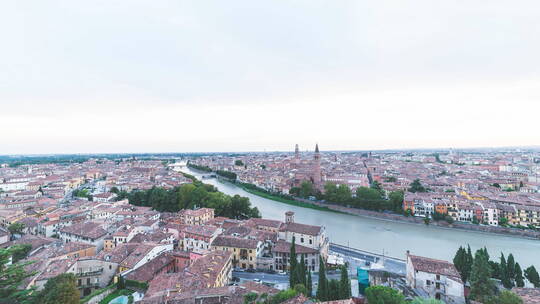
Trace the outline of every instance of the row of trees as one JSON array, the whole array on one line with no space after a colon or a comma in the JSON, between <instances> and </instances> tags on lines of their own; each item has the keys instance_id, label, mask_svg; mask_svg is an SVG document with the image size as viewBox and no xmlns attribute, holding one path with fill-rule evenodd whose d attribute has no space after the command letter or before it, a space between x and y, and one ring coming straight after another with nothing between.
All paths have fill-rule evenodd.
<instances>
[{"instance_id":1,"label":"row of trees","mask_svg":"<svg viewBox=\"0 0 540 304\"><path fill-rule=\"evenodd\" d=\"M306 295L310 297L312 296L312 280L311 271L307 269L306 263L303 255L301 255L300 263L298 263L297 255L296 253L295 238L293 237L292 243L290 249L290 257L289 280L289 285L291 288L300 285L304 286L306 290Z\"/></svg>"},{"instance_id":2,"label":"row of trees","mask_svg":"<svg viewBox=\"0 0 540 304\"><path fill-rule=\"evenodd\" d=\"M401 213L404 195L402 191L391 192L386 199L383 191L379 182L375 181L369 187L358 187L355 192L354 195L348 186L343 184L337 185L333 183L326 183L324 187L324 194L319 192L315 189L310 181L303 181L300 186L291 188L290 193L296 196L307 198L311 196L341 205L357 208L380 211L386 210Z\"/></svg>"},{"instance_id":3,"label":"row of trees","mask_svg":"<svg viewBox=\"0 0 540 304\"><path fill-rule=\"evenodd\" d=\"M128 199L131 204L138 206L146 206L151 207L155 210L163 212L176 212L183 209L192 209L196 207L203 207L214 208L217 216L222 216L237 219L244 219L256 217L262 217L257 207L252 207L249 198L236 195L230 196L218 191L214 186L202 183L194 179L194 183L184 184L169 190L159 187L154 187L148 190L136 190L128 193L124 191L119 192L117 199Z\"/></svg>"},{"instance_id":4,"label":"row of trees","mask_svg":"<svg viewBox=\"0 0 540 304\"><path fill-rule=\"evenodd\" d=\"M507 260L501 252L500 263L498 263L490 260L489 254L486 248L478 249L473 256L470 246L466 247L460 247L457 251L453 261L464 283L469 282L471 287L469 299L488 304L511 303L521 303L521 299L517 296L509 291L505 290L499 292L495 285L493 279L500 279L504 287L509 289L515 286L522 287L525 285L522 271L520 266L514 259L513 255L509 254ZM538 287L538 274L533 265L527 269L530 273L528 277L529 281Z\"/></svg>"},{"instance_id":5,"label":"row of trees","mask_svg":"<svg viewBox=\"0 0 540 304\"><path fill-rule=\"evenodd\" d=\"M334 279L330 280L326 277L326 273L325 264L322 258L320 258L319 277L316 295L317 299L321 301L332 301L351 298L351 286L350 281L348 275L347 267L345 265L341 267L341 276L339 281Z\"/></svg>"},{"instance_id":6,"label":"row of trees","mask_svg":"<svg viewBox=\"0 0 540 304\"><path fill-rule=\"evenodd\" d=\"M515 261L513 254L509 254L506 259L502 252L498 262L490 261L488 250L484 248L480 250L484 257L487 257L487 262L489 266L490 278L501 280L504 287L509 289L513 287L523 287L525 284L524 280L526 277L528 281L536 287L540 287L540 281L539 274L533 265L523 271L519 263ZM469 245L467 248L463 247L459 248L453 260L453 262L460 274L463 281L464 282L470 281L472 272L473 265L475 260Z\"/></svg>"},{"instance_id":7,"label":"row of trees","mask_svg":"<svg viewBox=\"0 0 540 304\"><path fill-rule=\"evenodd\" d=\"M187 165L188 167L201 171L207 172L211 172L213 171L210 167L206 166L199 165L188 162Z\"/></svg>"},{"instance_id":8,"label":"row of trees","mask_svg":"<svg viewBox=\"0 0 540 304\"><path fill-rule=\"evenodd\" d=\"M216 173L217 175L233 180L233 181L237 179L237 174L233 172L229 171L221 170L217 170Z\"/></svg>"}]
</instances>

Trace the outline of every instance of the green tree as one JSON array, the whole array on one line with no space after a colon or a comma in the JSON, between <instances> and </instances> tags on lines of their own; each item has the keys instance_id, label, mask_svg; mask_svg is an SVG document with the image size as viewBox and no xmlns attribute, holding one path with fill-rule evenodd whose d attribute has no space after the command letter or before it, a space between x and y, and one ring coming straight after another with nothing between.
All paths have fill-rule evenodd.
<instances>
[{"instance_id":1,"label":"green tree","mask_svg":"<svg viewBox=\"0 0 540 304\"><path fill-rule=\"evenodd\" d=\"M499 273L501 282L505 288L511 288L512 286L511 278L509 276L508 272L507 261L506 261L503 253L501 253L500 261L499 266Z\"/></svg>"},{"instance_id":2,"label":"green tree","mask_svg":"<svg viewBox=\"0 0 540 304\"><path fill-rule=\"evenodd\" d=\"M327 301L328 299L328 282L326 276L325 265L324 261L321 256L319 258L320 260L318 285L316 295L317 299L321 301Z\"/></svg>"},{"instance_id":3,"label":"green tree","mask_svg":"<svg viewBox=\"0 0 540 304\"><path fill-rule=\"evenodd\" d=\"M120 290L125 289L126 287L126 285L124 277L121 274L118 279L117 285L117 289Z\"/></svg>"},{"instance_id":4,"label":"green tree","mask_svg":"<svg viewBox=\"0 0 540 304\"><path fill-rule=\"evenodd\" d=\"M12 262L15 263L27 257L28 253L32 250L32 245L28 244L18 244L16 245L10 247L10 248L12 255Z\"/></svg>"},{"instance_id":5,"label":"green tree","mask_svg":"<svg viewBox=\"0 0 540 304\"><path fill-rule=\"evenodd\" d=\"M351 287L350 280L348 274L347 266L343 265L342 267L341 265L341 274L339 284L339 299L347 299L351 298Z\"/></svg>"},{"instance_id":6,"label":"green tree","mask_svg":"<svg viewBox=\"0 0 540 304\"><path fill-rule=\"evenodd\" d=\"M298 279L297 276L297 267L298 263L297 258L295 244L295 238L293 235L292 242L290 247L289 270L289 284L290 288L293 288L296 284L301 283Z\"/></svg>"},{"instance_id":7,"label":"green tree","mask_svg":"<svg viewBox=\"0 0 540 304\"><path fill-rule=\"evenodd\" d=\"M308 291L306 287L303 284L299 283L294 286L294 290L298 293L296 294L303 294L307 296L308 295Z\"/></svg>"},{"instance_id":8,"label":"green tree","mask_svg":"<svg viewBox=\"0 0 540 304\"><path fill-rule=\"evenodd\" d=\"M311 270L308 270L307 277L306 282L307 280L306 287L308 291L308 295L310 298L313 294L312 276L311 271Z\"/></svg>"},{"instance_id":9,"label":"green tree","mask_svg":"<svg viewBox=\"0 0 540 304\"><path fill-rule=\"evenodd\" d=\"M110 188L110 192L113 193L117 194L121 191L115 186L114 186Z\"/></svg>"},{"instance_id":10,"label":"green tree","mask_svg":"<svg viewBox=\"0 0 540 304\"><path fill-rule=\"evenodd\" d=\"M466 271L467 261L467 254L466 250L462 247L460 246L455 255L453 259L453 263L456 268L460 274L461 278L463 282L467 282L468 278L468 272Z\"/></svg>"},{"instance_id":11,"label":"green tree","mask_svg":"<svg viewBox=\"0 0 540 304\"><path fill-rule=\"evenodd\" d=\"M427 190L421 183L419 179L415 179L410 185L410 186L408 189L408 191L413 193L420 192L427 192Z\"/></svg>"},{"instance_id":12,"label":"green tree","mask_svg":"<svg viewBox=\"0 0 540 304\"><path fill-rule=\"evenodd\" d=\"M389 194L389 200L392 206L393 211L398 212L403 210L403 205L404 195L403 191L394 191Z\"/></svg>"},{"instance_id":13,"label":"green tree","mask_svg":"<svg viewBox=\"0 0 540 304\"><path fill-rule=\"evenodd\" d=\"M341 184L337 187L336 200L335 202L343 204L347 204L346 203L351 201L352 197L351 191L349 187L347 185Z\"/></svg>"},{"instance_id":14,"label":"green tree","mask_svg":"<svg viewBox=\"0 0 540 304\"><path fill-rule=\"evenodd\" d=\"M76 279L73 273L65 273L57 276L48 280L43 289L39 294L38 304L54 304L58 303L69 304L78 304L80 296L78 289L76 285Z\"/></svg>"},{"instance_id":15,"label":"green tree","mask_svg":"<svg viewBox=\"0 0 540 304\"><path fill-rule=\"evenodd\" d=\"M402 304L406 303L404 295L400 292L396 290L389 287L383 286L373 286L366 288L365 293L366 298L369 304Z\"/></svg>"},{"instance_id":16,"label":"green tree","mask_svg":"<svg viewBox=\"0 0 540 304\"><path fill-rule=\"evenodd\" d=\"M297 267L296 271L297 273L297 277L299 281L299 283L303 284L305 286L307 285L306 276L306 265L305 261L304 254L301 254L300 262Z\"/></svg>"},{"instance_id":17,"label":"green tree","mask_svg":"<svg viewBox=\"0 0 540 304\"><path fill-rule=\"evenodd\" d=\"M244 166L244 164L242 160L235 160L235 166Z\"/></svg>"},{"instance_id":18,"label":"green tree","mask_svg":"<svg viewBox=\"0 0 540 304\"><path fill-rule=\"evenodd\" d=\"M243 296L243 303L246 304L255 303L258 297L258 294L254 292L249 292Z\"/></svg>"},{"instance_id":19,"label":"green tree","mask_svg":"<svg viewBox=\"0 0 540 304\"><path fill-rule=\"evenodd\" d=\"M27 273L23 267L30 263L18 263L8 264L13 253L13 249L0 249L0 304L10 304L25 303L32 300L31 292L34 290L28 289L19 290L18 288L23 282L27 278L33 275L33 273Z\"/></svg>"},{"instance_id":20,"label":"green tree","mask_svg":"<svg viewBox=\"0 0 540 304\"><path fill-rule=\"evenodd\" d=\"M8 226L8 229L11 234L22 234L23 231L25 227L24 223L17 222Z\"/></svg>"},{"instance_id":21,"label":"green tree","mask_svg":"<svg viewBox=\"0 0 540 304\"><path fill-rule=\"evenodd\" d=\"M530 283L534 285L535 288L539 288L540 286L540 277L537 271L534 266L531 266L526 269L525 270L525 276Z\"/></svg>"},{"instance_id":22,"label":"green tree","mask_svg":"<svg viewBox=\"0 0 540 304\"><path fill-rule=\"evenodd\" d=\"M332 301L339 300L340 298L340 285L338 280L333 279L329 281L328 282L328 296L327 301Z\"/></svg>"},{"instance_id":23,"label":"green tree","mask_svg":"<svg viewBox=\"0 0 540 304\"><path fill-rule=\"evenodd\" d=\"M515 265L515 282L517 287L524 287L524 279L521 267L520 266L517 262Z\"/></svg>"},{"instance_id":24,"label":"green tree","mask_svg":"<svg viewBox=\"0 0 540 304\"><path fill-rule=\"evenodd\" d=\"M299 196L302 197L306 198L315 194L314 187L313 189L313 184L309 181L303 181L300 186L300 189Z\"/></svg>"},{"instance_id":25,"label":"green tree","mask_svg":"<svg viewBox=\"0 0 540 304\"><path fill-rule=\"evenodd\" d=\"M508 276L512 282L512 287L514 286L513 281L516 275L515 267L516 265L515 258L514 260L513 254L510 253L508 256L507 261L507 272Z\"/></svg>"},{"instance_id":26,"label":"green tree","mask_svg":"<svg viewBox=\"0 0 540 304\"><path fill-rule=\"evenodd\" d=\"M475 254L475 256L471 271L470 278L471 289L470 290L470 298L474 300L478 301L482 303L487 301L494 293L494 285L491 279L491 271L486 254L481 248Z\"/></svg>"}]
</instances>

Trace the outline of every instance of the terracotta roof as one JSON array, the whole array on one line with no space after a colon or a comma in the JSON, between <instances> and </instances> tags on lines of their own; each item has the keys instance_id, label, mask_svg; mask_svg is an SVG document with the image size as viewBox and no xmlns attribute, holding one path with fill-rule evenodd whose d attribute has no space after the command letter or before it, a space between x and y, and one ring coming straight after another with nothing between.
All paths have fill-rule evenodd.
<instances>
[{"instance_id":1,"label":"terracotta roof","mask_svg":"<svg viewBox=\"0 0 540 304\"><path fill-rule=\"evenodd\" d=\"M296 223L285 223L280 230L281 231L287 231L304 234L309 235L317 236L320 232L321 234L322 227L320 226L309 225Z\"/></svg>"},{"instance_id":2,"label":"terracotta roof","mask_svg":"<svg viewBox=\"0 0 540 304\"><path fill-rule=\"evenodd\" d=\"M412 255L408 255L413 265L414 269L419 271L443 275L450 277L460 282L461 282L461 278L459 273L456 268L452 263L446 261Z\"/></svg>"},{"instance_id":3,"label":"terracotta roof","mask_svg":"<svg viewBox=\"0 0 540 304\"><path fill-rule=\"evenodd\" d=\"M512 291L518 295L522 299L524 304L539 304L540 302L540 288L513 288Z\"/></svg>"},{"instance_id":4,"label":"terracotta roof","mask_svg":"<svg viewBox=\"0 0 540 304\"><path fill-rule=\"evenodd\" d=\"M259 242L259 241L251 239L247 239L230 236L219 236L212 242L212 246L221 246L230 247L241 248L256 249Z\"/></svg>"},{"instance_id":5,"label":"terracotta roof","mask_svg":"<svg viewBox=\"0 0 540 304\"><path fill-rule=\"evenodd\" d=\"M60 230L60 232L67 233L84 237L87 237L92 239L96 239L105 236L108 232L102 228L100 224L92 222L86 222L84 223L80 223L65 227Z\"/></svg>"},{"instance_id":6,"label":"terracotta roof","mask_svg":"<svg viewBox=\"0 0 540 304\"><path fill-rule=\"evenodd\" d=\"M275 252L286 253L290 253L291 243L281 240L279 240L276 244L272 250ZM319 252L315 249L295 244L296 253L303 253L307 254L311 253L315 253Z\"/></svg>"}]
</instances>

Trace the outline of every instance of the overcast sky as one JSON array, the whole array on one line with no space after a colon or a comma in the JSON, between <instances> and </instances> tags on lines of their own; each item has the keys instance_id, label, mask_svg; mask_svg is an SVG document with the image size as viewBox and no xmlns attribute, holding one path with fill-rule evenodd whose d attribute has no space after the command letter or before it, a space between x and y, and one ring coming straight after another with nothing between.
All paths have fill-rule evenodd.
<instances>
[{"instance_id":1,"label":"overcast sky","mask_svg":"<svg viewBox=\"0 0 540 304\"><path fill-rule=\"evenodd\" d=\"M93 0L84 1L0 0L0 154L124 152L258 151L292 150L297 142L303 150L312 148L317 141L322 150L540 145L540 2L536 0L443 0L392 0L320 1L316 0L230 1Z\"/></svg>"}]
</instances>

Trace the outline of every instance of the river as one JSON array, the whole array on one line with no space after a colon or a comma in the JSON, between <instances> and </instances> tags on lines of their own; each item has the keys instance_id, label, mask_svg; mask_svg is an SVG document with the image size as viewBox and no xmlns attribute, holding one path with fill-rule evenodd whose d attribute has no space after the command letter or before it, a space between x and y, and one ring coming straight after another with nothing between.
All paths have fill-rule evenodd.
<instances>
[{"instance_id":1,"label":"river","mask_svg":"<svg viewBox=\"0 0 540 304\"><path fill-rule=\"evenodd\" d=\"M331 242L340 244L368 251L385 255L404 259L407 249L413 254L451 261L459 246L470 244L473 251L484 246L488 249L492 260L498 261L501 251L506 255L513 253L515 260L520 263L522 270L533 264L540 271L540 241L515 237L431 226L389 221L381 219L328 212L294 206L263 198L247 192L233 184L213 178L202 180L206 183L216 186L221 192L231 195L236 194L250 198L251 203L259 209L263 218L285 221L285 211L295 211L295 221L301 223L325 226ZM202 174L185 167L184 172L194 175L200 179Z\"/></svg>"}]
</instances>

